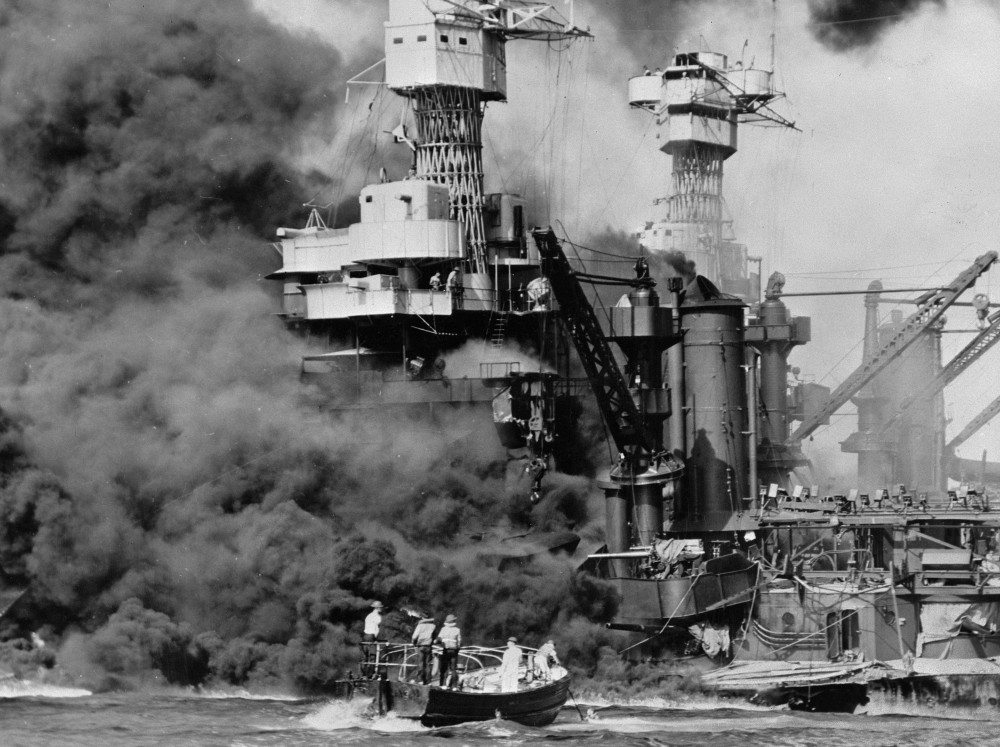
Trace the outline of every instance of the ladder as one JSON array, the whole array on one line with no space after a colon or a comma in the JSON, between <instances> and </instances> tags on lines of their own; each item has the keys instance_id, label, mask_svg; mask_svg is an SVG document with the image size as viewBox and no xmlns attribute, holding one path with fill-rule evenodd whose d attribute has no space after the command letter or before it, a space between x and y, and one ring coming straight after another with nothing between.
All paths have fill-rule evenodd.
<instances>
[{"instance_id":1,"label":"ladder","mask_svg":"<svg viewBox=\"0 0 1000 747\"><path fill-rule=\"evenodd\" d=\"M491 343L493 347L501 347L504 343L509 311L503 310L496 314L491 337Z\"/></svg>"}]
</instances>

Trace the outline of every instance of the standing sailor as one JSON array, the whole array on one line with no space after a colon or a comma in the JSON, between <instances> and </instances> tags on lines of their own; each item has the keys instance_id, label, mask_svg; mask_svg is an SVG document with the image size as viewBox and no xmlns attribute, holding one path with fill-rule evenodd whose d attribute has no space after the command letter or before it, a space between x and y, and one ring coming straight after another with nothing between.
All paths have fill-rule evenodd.
<instances>
[{"instance_id":1,"label":"standing sailor","mask_svg":"<svg viewBox=\"0 0 1000 747\"><path fill-rule=\"evenodd\" d=\"M504 653L501 664L500 671L500 684L501 692L508 693L517 691L522 650L517 645L517 638L512 636L507 640L507 648Z\"/></svg>"},{"instance_id":2,"label":"standing sailor","mask_svg":"<svg viewBox=\"0 0 1000 747\"><path fill-rule=\"evenodd\" d=\"M372 610L365 618L362 644L365 660L365 675L370 676L374 673L373 662L376 658L377 644L380 626L382 618L381 613L383 605L379 600L372 603Z\"/></svg>"},{"instance_id":3,"label":"standing sailor","mask_svg":"<svg viewBox=\"0 0 1000 747\"><path fill-rule=\"evenodd\" d=\"M429 684L435 624L434 619L430 617L424 617L419 621L412 634L412 642L418 649L420 653L420 665L419 674L421 683L425 685Z\"/></svg>"},{"instance_id":4,"label":"standing sailor","mask_svg":"<svg viewBox=\"0 0 1000 747\"><path fill-rule=\"evenodd\" d=\"M457 676L457 663L459 650L461 646L461 634L456 622L456 617L450 613L445 619L444 625L438 633L436 639L442 646L442 652L439 669L439 686L444 687L447 679L449 687L453 687Z\"/></svg>"},{"instance_id":5,"label":"standing sailor","mask_svg":"<svg viewBox=\"0 0 1000 747\"><path fill-rule=\"evenodd\" d=\"M445 287L454 308L458 309L462 309L463 292L458 265L455 265L448 275L446 280Z\"/></svg>"}]
</instances>

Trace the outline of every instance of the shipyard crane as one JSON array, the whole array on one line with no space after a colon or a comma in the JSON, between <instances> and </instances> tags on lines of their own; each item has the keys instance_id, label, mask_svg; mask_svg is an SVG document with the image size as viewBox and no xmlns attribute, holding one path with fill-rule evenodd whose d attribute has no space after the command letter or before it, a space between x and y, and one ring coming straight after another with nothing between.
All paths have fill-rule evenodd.
<instances>
[{"instance_id":1,"label":"shipyard crane","mask_svg":"<svg viewBox=\"0 0 1000 747\"><path fill-rule=\"evenodd\" d=\"M810 435L855 394L908 348L934 323L943 316L944 312L998 259L997 252L991 251L979 256L973 264L954 279L949 285L930 292L918 300L917 309L903 324L897 333L876 351L873 356L861 364L829 397L826 403L813 414L805 418L793 435L791 439L800 440Z\"/></svg>"},{"instance_id":2,"label":"shipyard crane","mask_svg":"<svg viewBox=\"0 0 1000 747\"><path fill-rule=\"evenodd\" d=\"M625 455L633 471L641 470L654 451L654 442L645 431L641 415L609 344L602 331L598 319L553 231L549 229L532 231L543 265L543 273L549 280L562 315L594 391L604 421L619 452Z\"/></svg>"},{"instance_id":3,"label":"shipyard crane","mask_svg":"<svg viewBox=\"0 0 1000 747\"><path fill-rule=\"evenodd\" d=\"M954 454L955 450L981 428L987 424L991 419L1000 413L1000 396L998 396L968 423L962 431L951 440L945 447L946 454Z\"/></svg>"},{"instance_id":4,"label":"shipyard crane","mask_svg":"<svg viewBox=\"0 0 1000 747\"><path fill-rule=\"evenodd\" d=\"M920 390L904 399L893 413L880 428L879 434L884 435L894 427L905 414L916 402L936 394L957 378L964 371L1000 340L1000 312L996 312L988 318L986 327L959 353L932 379L925 384Z\"/></svg>"}]
</instances>

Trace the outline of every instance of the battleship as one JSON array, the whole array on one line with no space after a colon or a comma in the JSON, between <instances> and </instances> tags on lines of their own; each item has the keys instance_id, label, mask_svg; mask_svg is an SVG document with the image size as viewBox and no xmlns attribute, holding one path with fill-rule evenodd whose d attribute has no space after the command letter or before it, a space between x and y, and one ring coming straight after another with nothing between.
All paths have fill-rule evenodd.
<instances>
[{"instance_id":1,"label":"battleship","mask_svg":"<svg viewBox=\"0 0 1000 747\"><path fill-rule=\"evenodd\" d=\"M1000 397L948 442L942 393L1000 339L1000 316L975 286L998 260L988 251L946 285L911 290L912 314L879 315L891 292L875 282L864 290L863 363L834 388L789 378L791 352L812 341L810 318L792 315L782 273L772 273L761 291L761 263L737 240L723 200L723 163L736 153L739 125L761 120L794 127L777 112L772 72L707 51L677 53L663 70L645 71L628 81L628 104L654 119L661 146L673 165L665 212L634 234L642 252L629 278L591 274L552 228L536 228L529 203L517 193L483 193L482 128L487 104L506 100L506 42L513 39L574 40L590 36L543 3L392 0L385 35L384 84L411 108L416 132L400 124L391 135L413 158L404 179L382 178L359 194L360 222L332 229L315 209L304 227L279 229L283 316L289 327L328 341L331 351L302 360L302 375L325 385L334 407L419 410L432 416L436 407L489 409L502 445L516 455L531 480L532 500L543 500L545 473L571 464L580 400L593 398L617 458L597 480L605 502L605 545L586 564L616 586L621 601L614 622L627 657L643 661L692 662L706 692L811 710L857 711L871 705L996 709L1000 693L1000 503L990 487L1000 473L996 464L957 458L957 448L1000 411ZM801 444L849 402L857 408L857 429L840 447L857 458L856 480L833 488L818 484ZM941 338L947 310L968 310L975 323L970 342L950 361L943 361ZM449 354L471 344L481 359L476 371L450 371ZM626 289L613 305L597 304L588 289L602 283Z\"/></svg>"}]
</instances>

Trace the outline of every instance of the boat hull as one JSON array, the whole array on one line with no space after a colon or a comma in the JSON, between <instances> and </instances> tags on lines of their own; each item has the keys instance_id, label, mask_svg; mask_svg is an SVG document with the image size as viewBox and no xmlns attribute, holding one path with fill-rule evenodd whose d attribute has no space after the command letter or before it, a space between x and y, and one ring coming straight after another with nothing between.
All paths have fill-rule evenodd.
<instances>
[{"instance_id":1,"label":"boat hull","mask_svg":"<svg viewBox=\"0 0 1000 747\"><path fill-rule=\"evenodd\" d=\"M569 676L553 682L512 693L488 693L464 691L391 680L385 682L386 693L385 698L388 710L402 717L419 718L423 725L432 727L452 725L465 722L493 720L497 717L530 726L545 726L552 723L565 703L569 693Z\"/></svg>"}]
</instances>

